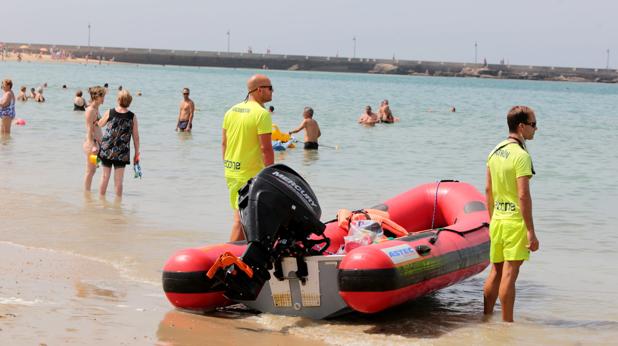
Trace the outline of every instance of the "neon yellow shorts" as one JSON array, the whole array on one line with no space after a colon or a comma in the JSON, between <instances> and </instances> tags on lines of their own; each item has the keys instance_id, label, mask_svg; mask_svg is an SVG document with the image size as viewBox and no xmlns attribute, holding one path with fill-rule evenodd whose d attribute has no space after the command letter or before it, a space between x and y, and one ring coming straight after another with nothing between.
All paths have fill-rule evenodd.
<instances>
[{"instance_id":1,"label":"neon yellow shorts","mask_svg":"<svg viewBox=\"0 0 618 346\"><path fill-rule=\"evenodd\" d=\"M238 199L239 195L238 193L241 188L247 183L248 179L243 179L232 177L225 177L227 185L229 190L230 198L230 205L234 210L238 210Z\"/></svg>"},{"instance_id":2,"label":"neon yellow shorts","mask_svg":"<svg viewBox=\"0 0 618 346\"><path fill-rule=\"evenodd\" d=\"M529 260L530 252L526 246L528 245L527 230L524 220L507 220L493 219L490 225L490 237L491 241L490 254L490 261L493 263L501 263L506 261Z\"/></svg>"}]
</instances>

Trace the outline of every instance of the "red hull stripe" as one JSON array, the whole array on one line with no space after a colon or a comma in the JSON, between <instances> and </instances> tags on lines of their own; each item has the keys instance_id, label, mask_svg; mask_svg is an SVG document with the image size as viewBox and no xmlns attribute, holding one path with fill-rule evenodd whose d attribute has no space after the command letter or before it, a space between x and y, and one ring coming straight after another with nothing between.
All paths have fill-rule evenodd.
<instances>
[{"instance_id":1,"label":"red hull stripe","mask_svg":"<svg viewBox=\"0 0 618 346\"><path fill-rule=\"evenodd\" d=\"M340 292L381 292L395 290L399 289L454 272L489 261L489 241L475 246L434 257L429 257L425 260L412 262L405 265L393 268L384 269L340 270L338 275L339 287Z\"/></svg>"},{"instance_id":2,"label":"red hull stripe","mask_svg":"<svg viewBox=\"0 0 618 346\"><path fill-rule=\"evenodd\" d=\"M209 279L206 275L206 271L186 272L174 272L164 271L162 277L164 293L202 293L221 292L225 290L225 286L220 281L213 279Z\"/></svg>"}]
</instances>

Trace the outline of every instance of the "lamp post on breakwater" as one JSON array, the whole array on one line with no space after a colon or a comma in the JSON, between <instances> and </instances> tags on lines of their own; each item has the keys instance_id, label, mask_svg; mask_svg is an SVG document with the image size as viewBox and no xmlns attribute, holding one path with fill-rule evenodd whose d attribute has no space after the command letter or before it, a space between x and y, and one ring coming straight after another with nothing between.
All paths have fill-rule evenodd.
<instances>
[{"instance_id":1,"label":"lamp post on breakwater","mask_svg":"<svg viewBox=\"0 0 618 346\"><path fill-rule=\"evenodd\" d=\"M474 47L474 63L477 64L477 43L475 40Z\"/></svg>"},{"instance_id":2,"label":"lamp post on breakwater","mask_svg":"<svg viewBox=\"0 0 618 346\"><path fill-rule=\"evenodd\" d=\"M610 51L609 47L606 51L607 55L606 65L606 69L609 70L610 58Z\"/></svg>"},{"instance_id":3,"label":"lamp post on breakwater","mask_svg":"<svg viewBox=\"0 0 618 346\"><path fill-rule=\"evenodd\" d=\"M227 36L227 51L229 54L230 50L230 39L231 33L229 29L228 30L226 34Z\"/></svg>"},{"instance_id":4,"label":"lamp post on breakwater","mask_svg":"<svg viewBox=\"0 0 618 346\"><path fill-rule=\"evenodd\" d=\"M88 58L92 55L91 44L91 25L92 24L88 23L88 53L86 57L86 63L88 62Z\"/></svg>"},{"instance_id":5,"label":"lamp post on breakwater","mask_svg":"<svg viewBox=\"0 0 618 346\"><path fill-rule=\"evenodd\" d=\"M356 38L354 35L353 40L353 58L357 57L356 56Z\"/></svg>"}]
</instances>

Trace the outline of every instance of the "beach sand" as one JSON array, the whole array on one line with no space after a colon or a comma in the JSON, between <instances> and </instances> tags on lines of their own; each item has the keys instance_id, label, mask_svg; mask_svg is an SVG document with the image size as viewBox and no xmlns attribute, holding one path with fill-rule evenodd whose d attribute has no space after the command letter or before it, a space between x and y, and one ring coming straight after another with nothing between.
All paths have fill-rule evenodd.
<instances>
[{"instance_id":1,"label":"beach sand","mask_svg":"<svg viewBox=\"0 0 618 346\"><path fill-rule=\"evenodd\" d=\"M127 280L121 277L113 267L105 263L68 253L0 242L0 250L4 259L0 264L4 279L0 285L0 345L53 345L57 344L104 345L203 345L208 344L231 345L235 344L280 345L291 343L298 345L317 344L284 333L267 330L259 324L251 321L253 314L241 310L221 312L208 316L191 314L175 310L168 305L160 288L155 285Z\"/></svg>"},{"instance_id":2,"label":"beach sand","mask_svg":"<svg viewBox=\"0 0 618 346\"><path fill-rule=\"evenodd\" d=\"M29 62L46 63L66 63L89 64L99 64L99 60L95 59L74 58L58 59L52 59L52 55L48 54L21 53L22 62L31 63ZM0 53L0 61L18 61L17 52L15 52L2 56ZM120 62L110 61L101 61L101 64L117 64Z\"/></svg>"}]
</instances>

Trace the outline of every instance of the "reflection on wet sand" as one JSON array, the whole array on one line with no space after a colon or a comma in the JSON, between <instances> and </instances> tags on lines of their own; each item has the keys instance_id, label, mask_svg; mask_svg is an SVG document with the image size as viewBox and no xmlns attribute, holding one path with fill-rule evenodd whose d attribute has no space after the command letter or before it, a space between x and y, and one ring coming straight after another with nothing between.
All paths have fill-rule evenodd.
<instances>
[{"instance_id":1,"label":"reflection on wet sand","mask_svg":"<svg viewBox=\"0 0 618 346\"><path fill-rule=\"evenodd\" d=\"M93 283L89 283L79 279L74 282L75 293L77 297L82 298L102 298L106 300L119 301L125 297L126 297L126 293L117 291L111 288L100 287L101 283L97 284Z\"/></svg>"},{"instance_id":2,"label":"reflection on wet sand","mask_svg":"<svg viewBox=\"0 0 618 346\"><path fill-rule=\"evenodd\" d=\"M305 339L297 338L284 331L274 331L263 327L250 321L252 313L241 309L235 311L231 310L214 312L208 315L201 315L174 310L168 312L160 323L156 334L160 344L165 345L178 345L195 346L220 344L225 345L237 345L241 344L254 345L278 345L291 344L296 346L313 345L319 345L323 343Z\"/></svg>"},{"instance_id":3,"label":"reflection on wet sand","mask_svg":"<svg viewBox=\"0 0 618 346\"><path fill-rule=\"evenodd\" d=\"M368 334L375 334L398 335L405 337L424 338L437 338L456 329L482 323L482 314L472 311L464 312L451 308L435 295L428 295L420 298L387 311L372 315L354 314L347 317L340 322L353 325L359 324L371 326L363 331Z\"/></svg>"}]
</instances>

